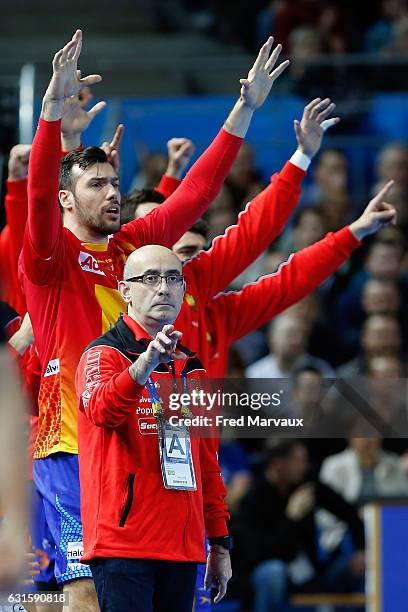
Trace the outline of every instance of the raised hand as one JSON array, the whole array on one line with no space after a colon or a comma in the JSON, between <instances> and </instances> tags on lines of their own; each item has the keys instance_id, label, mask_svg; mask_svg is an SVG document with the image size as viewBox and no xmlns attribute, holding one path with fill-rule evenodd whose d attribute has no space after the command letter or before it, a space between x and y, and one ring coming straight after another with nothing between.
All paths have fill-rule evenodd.
<instances>
[{"instance_id":1,"label":"raised hand","mask_svg":"<svg viewBox=\"0 0 408 612\"><path fill-rule=\"evenodd\" d=\"M80 139L81 135L87 128L96 115L102 111L106 106L106 102L102 101L94 105L90 110L86 111L85 106L92 96L89 92L89 88L85 88L88 90L82 100L79 94L66 99L63 106L61 127L62 145L62 150L67 151L72 150L80 146Z\"/></svg>"},{"instance_id":2,"label":"raised hand","mask_svg":"<svg viewBox=\"0 0 408 612\"><path fill-rule=\"evenodd\" d=\"M271 53L274 40L272 36L261 48L254 64L250 70L246 79L240 79L241 86L241 98L248 107L254 110L263 104L271 89L274 82L286 68L290 64L289 60L284 61L274 69L276 63L282 50L282 45L278 44Z\"/></svg>"},{"instance_id":3,"label":"raised hand","mask_svg":"<svg viewBox=\"0 0 408 612\"><path fill-rule=\"evenodd\" d=\"M294 125L295 132L299 148L305 155L312 159L316 154L320 148L324 133L329 127L336 124L340 121L340 117L328 118L335 108L335 104L331 102L330 98L323 99L317 98L309 103L304 109L301 121L295 120Z\"/></svg>"},{"instance_id":4,"label":"raised hand","mask_svg":"<svg viewBox=\"0 0 408 612\"><path fill-rule=\"evenodd\" d=\"M123 124L119 124L116 129L114 136L110 142L106 141L102 143L101 147L105 152L107 156L109 161L117 173L119 173L120 162L119 157L119 149L120 143L124 133L125 128Z\"/></svg>"},{"instance_id":5,"label":"raised hand","mask_svg":"<svg viewBox=\"0 0 408 612\"><path fill-rule=\"evenodd\" d=\"M162 330L156 334L156 336L149 344L145 352L141 354L138 360L130 366L129 371L130 376L139 384L145 384L150 375L159 363L166 363L172 360L186 359L186 355L177 349L177 344L182 336L182 332L175 330L173 325L164 325Z\"/></svg>"},{"instance_id":6,"label":"raised hand","mask_svg":"<svg viewBox=\"0 0 408 612\"><path fill-rule=\"evenodd\" d=\"M81 88L86 85L91 85L101 81L102 77L99 75L92 75L82 78L80 73L77 68L78 59L81 52L82 44L82 32L77 30L71 40L60 50L55 55L52 63L53 69L53 74L43 100L42 117L47 120L56 120L61 117L63 101L71 96L77 96Z\"/></svg>"},{"instance_id":7,"label":"raised hand","mask_svg":"<svg viewBox=\"0 0 408 612\"><path fill-rule=\"evenodd\" d=\"M11 149L9 157L8 166L8 180L22 180L28 177L28 166L29 158L31 150L31 145L21 144L17 144Z\"/></svg>"},{"instance_id":8,"label":"raised hand","mask_svg":"<svg viewBox=\"0 0 408 612\"><path fill-rule=\"evenodd\" d=\"M186 138L173 138L167 142L168 158L168 165L165 174L172 177L180 179L194 152L195 147L192 141Z\"/></svg>"},{"instance_id":9,"label":"raised hand","mask_svg":"<svg viewBox=\"0 0 408 612\"><path fill-rule=\"evenodd\" d=\"M350 230L359 241L366 236L374 233L383 227L396 224L396 209L384 200L395 181L390 180L370 202L360 217L348 227Z\"/></svg>"}]
</instances>

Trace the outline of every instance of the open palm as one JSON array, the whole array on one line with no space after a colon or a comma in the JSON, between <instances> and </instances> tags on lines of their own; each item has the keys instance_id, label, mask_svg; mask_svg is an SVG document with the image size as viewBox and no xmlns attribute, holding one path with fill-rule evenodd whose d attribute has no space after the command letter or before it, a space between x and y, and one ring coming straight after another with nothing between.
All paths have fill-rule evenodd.
<instances>
[{"instance_id":1,"label":"open palm","mask_svg":"<svg viewBox=\"0 0 408 612\"><path fill-rule=\"evenodd\" d=\"M261 48L254 64L250 70L246 79L241 79L241 97L248 106L253 109L259 108L263 104L271 89L274 82L289 64L289 60L284 61L273 70L282 49L282 45L278 44L271 54L274 39L271 36L266 43Z\"/></svg>"}]
</instances>

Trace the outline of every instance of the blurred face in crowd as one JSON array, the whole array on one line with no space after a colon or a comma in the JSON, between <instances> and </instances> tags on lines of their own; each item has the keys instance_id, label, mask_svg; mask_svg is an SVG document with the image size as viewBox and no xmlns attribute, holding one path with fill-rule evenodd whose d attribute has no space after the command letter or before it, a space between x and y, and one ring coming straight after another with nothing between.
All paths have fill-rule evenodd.
<instances>
[{"instance_id":1,"label":"blurred face in crowd","mask_svg":"<svg viewBox=\"0 0 408 612\"><path fill-rule=\"evenodd\" d=\"M252 180L255 172L256 172L254 164L254 153L252 147L248 144L244 142L234 162L228 175L228 181L240 188L245 189Z\"/></svg>"},{"instance_id":2,"label":"blurred face in crowd","mask_svg":"<svg viewBox=\"0 0 408 612\"><path fill-rule=\"evenodd\" d=\"M400 305L400 297L398 288L395 282L382 280L371 279L366 282L363 288L362 301L362 305L365 313L369 315L374 314L395 314L398 312Z\"/></svg>"},{"instance_id":3,"label":"blurred face in crowd","mask_svg":"<svg viewBox=\"0 0 408 612\"><path fill-rule=\"evenodd\" d=\"M323 152L320 156L318 163L314 172L314 176L316 181L324 192L344 191L347 187L347 174L348 170L346 157L338 151L334 150L328 150Z\"/></svg>"},{"instance_id":4,"label":"blurred face in crowd","mask_svg":"<svg viewBox=\"0 0 408 612\"><path fill-rule=\"evenodd\" d=\"M172 249L183 263L187 261L196 255L202 250L206 248L207 244L206 240L204 236L195 232L187 231L179 240L178 242L173 245Z\"/></svg>"},{"instance_id":5,"label":"blurred face in crowd","mask_svg":"<svg viewBox=\"0 0 408 612\"><path fill-rule=\"evenodd\" d=\"M275 457L270 460L266 468L266 475L268 480L278 485L285 487L291 487L299 484L305 479L306 475L310 468L308 453L306 447L300 442L293 445L290 449L287 456L279 457Z\"/></svg>"},{"instance_id":6,"label":"blurred face in crowd","mask_svg":"<svg viewBox=\"0 0 408 612\"><path fill-rule=\"evenodd\" d=\"M408 182L408 150L403 144L395 143L387 146L381 151L378 160L378 177L386 182L392 179L397 182L404 183Z\"/></svg>"},{"instance_id":7,"label":"blurred face in crowd","mask_svg":"<svg viewBox=\"0 0 408 612\"><path fill-rule=\"evenodd\" d=\"M289 37L290 55L299 60L316 57L321 51L321 45L318 32L314 28L308 27L298 27L293 29Z\"/></svg>"},{"instance_id":8,"label":"blurred face in crowd","mask_svg":"<svg viewBox=\"0 0 408 612\"><path fill-rule=\"evenodd\" d=\"M138 205L135 211L134 218L137 219L141 218L145 216L153 210L159 206L159 204L154 202L143 202L145 203L138 204Z\"/></svg>"},{"instance_id":9,"label":"blurred face in crowd","mask_svg":"<svg viewBox=\"0 0 408 612\"><path fill-rule=\"evenodd\" d=\"M398 322L396 318L389 316L376 314L369 317L366 321L363 326L361 342L363 348L366 354L371 357L375 356L394 355L398 355L401 345L401 330Z\"/></svg>"},{"instance_id":10,"label":"blurred face in crowd","mask_svg":"<svg viewBox=\"0 0 408 612\"><path fill-rule=\"evenodd\" d=\"M316 412L320 405L325 393L323 377L320 373L312 370L304 370L298 374L295 378L293 390L293 396L296 408L296 414L306 419L313 416Z\"/></svg>"},{"instance_id":11,"label":"blurred face in crowd","mask_svg":"<svg viewBox=\"0 0 408 612\"><path fill-rule=\"evenodd\" d=\"M287 460L286 459L288 477L289 483L295 485L301 483L304 479L310 467L309 459L307 449L303 444L299 443L299 444L294 445Z\"/></svg>"},{"instance_id":12,"label":"blurred face in crowd","mask_svg":"<svg viewBox=\"0 0 408 612\"><path fill-rule=\"evenodd\" d=\"M147 156L142 165L142 171L145 176L145 183L148 187L152 187L158 184L160 180L165 173L167 165L167 159L165 155L161 153L152 153Z\"/></svg>"},{"instance_id":13,"label":"blurred face in crowd","mask_svg":"<svg viewBox=\"0 0 408 612\"><path fill-rule=\"evenodd\" d=\"M304 326L308 333L309 332L316 320L318 312L319 304L319 300L317 294L310 294L303 299L287 309L284 314L293 316L300 320Z\"/></svg>"},{"instance_id":14,"label":"blurred face in crowd","mask_svg":"<svg viewBox=\"0 0 408 612\"><path fill-rule=\"evenodd\" d=\"M361 462L368 467L376 464L379 451L381 447L381 443L380 439L376 438L356 438L358 437L350 439L350 446L357 454Z\"/></svg>"},{"instance_id":15,"label":"blurred face in crowd","mask_svg":"<svg viewBox=\"0 0 408 612\"><path fill-rule=\"evenodd\" d=\"M284 315L274 320L270 328L268 335L269 344L271 352L279 359L285 361L290 361L294 360L304 352L306 344L306 336L305 327L301 320L292 316Z\"/></svg>"},{"instance_id":16,"label":"blurred face in crowd","mask_svg":"<svg viewBox=\"0 0 408 612\"><path fill-rule=\"evenodd\" d=\"M350 210L350 202L347 196L335 198L325 198L319 205L319 209L326 231L337 231L346 225Z\"/></svg>"},{"instance_id":17,"label":"blurred face in crowd","mask_svg":"<svg viewBox=\"0 0 408 612\"><path fill-rule=\"evenodd\" d=\"M373 244L371 248L365 263L365 269L372 278L388 280L397 280L400 275L402 253L402 249L398 245L379 242Z\"/></svg>"},{"instance_id":18,"label":"blurred face in crowd","mask_svg":"<svg viewBox=\"0 0 408 612\"><path fill-rule=\"evenodd\" d=\"M224 186L220 193L214 201L208 213L208 220L210 228L210 241L214 239L215 237L223 234L227 227L236 223L237 219L237 215L232 196L229 190Z\"/></svg>"},{"instance_id":19,"label":"blurred face in crowd","mask_svg":"<svg viewBox=\"0 0 408 612\"><path fill-rule=\"evenodd\" d=\"M370 375L374 378L382 379L386 378L397 379L403 377L403 370L401 361L395 356L388 355L390 356L380 356L374 357L370 360L369 365L369 369Z\"/></svg>"},{"instance_id":20,"label":"blurred face in crowd","mask_svg":"<svg viewBox=\"0 0 408 612\"><path fill-rule=\"evenodd\" d=\"M84 170L77 165L72 166L71 174L73 190L59 190L59 199L66 212L72 215L75 223L90 230L97 236L107 236L118 231L121 225L120 214L121 195L119 188L119 177L109 162L93 164Z\"/></svg>"},{"instance_id":21,"label":"blurred face in crowd","mask_svg":"<svg viewBox=\"0 0 408 612\"><path fill-rule=\"evenodd\" d=\"M174 277L182 275L182 264L176 255L170 250L164 247L156 245L148 245L138 249L131 254L126 263L124 273L124 280L119 282L119 289L122 296L129 305L128 314L147 329L173 323L180 311L184 294L184 282L173 284L162 279L155 286L139 281L128 281L128 279L145 275L170 275Z\"/></svg>"},{"instance_id":22,"label":"blurred face in crowd","mask_svg":"<svg viewBox=\"0 0 408 612\"><path fill-rule=\"evenodd\" d=\"M322 218L320 214L317 210L306 210L301 215L296 226L293 231L295 246L295 250L297 251L313 244L323 238L324 234L324 227Z\"/></svg>"}]
</instances>

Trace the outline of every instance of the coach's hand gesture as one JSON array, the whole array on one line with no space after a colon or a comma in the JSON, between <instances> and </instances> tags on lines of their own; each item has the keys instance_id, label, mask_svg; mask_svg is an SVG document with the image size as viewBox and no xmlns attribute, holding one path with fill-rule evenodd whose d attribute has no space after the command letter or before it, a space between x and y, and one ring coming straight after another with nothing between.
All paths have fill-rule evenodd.
<instances>
[{"instance_id":1,"label":"coach's hand gesture","mask_svg":"<svg viewBox=\"0 0 408 612\"><path fill-rule=\"evenodd\" d=\"M395 181L391 180L385 185L375 197L371 200L361 216L354 222L350 226L350 230L358 240L362 240L366 236L375 233L384 226L396 224L396 209L384 200Z\"/></svg>"},{"instance_id":2,"label":"coach's hand gesture","mask_svg":"<svg viewBox=\"0 0 408 612\"><path fill-rule=\"evenodd\" d=\"M71 40L60 50L55 55L52 63L53 69L53 74L43 100L41 117L46 120L50 121L57 120L61 118L64 100L72 96L77 96L81 88L101 81L102 77L96 74L81 78L81 74L77 67L79 57L81 52L82 44L82 32L77 30Z\"/></svg>"},{"instance_id":3,"label":"coach's hand gesture","mask_svg":"<svg viewBox=\"0 0 408 612\"><path fill-rule=\"evenodd\" d=\"M129 372L132 378L139 384L145 384L147 380L157 365L161 363L165 363L174 360L186 359L186 355L177 349L177 344L182 336L182 332L175 330L173 325L164 325L162 331L158 332L153 340L149 344L145 352L141 354L138 360L129 368Z\"/></svg>"},{"instance_id":4,"label":"coach's hand gesture","mask_svg":"<svg viewBox=\"0 0 408 612\"><path fill-rule=\"evenodd\" d=\"M316 98L305 106L301 121L295 120L294 127L299 150L311 159L314 157L320 148L324 133L327 129L340 121L340 117L328 118L335 108L335 104L328 98L323 100Z\"/></svg>"}]
</instances>

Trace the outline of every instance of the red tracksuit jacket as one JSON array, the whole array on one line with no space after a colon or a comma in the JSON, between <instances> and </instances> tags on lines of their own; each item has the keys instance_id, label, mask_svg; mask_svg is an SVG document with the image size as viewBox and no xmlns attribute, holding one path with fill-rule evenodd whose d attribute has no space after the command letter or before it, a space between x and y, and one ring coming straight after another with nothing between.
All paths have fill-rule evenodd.
<instances>
[{"instance_id":1,"label":"red tracksuit jacket","mask_svg":"<svg viewBox=\"0 0 408 612\"><path fill-rule=\"evenodd\" d=\"M197 437L190 437L197 485L197 491L177 491L164 488L160 466L157 432L145 428L143 424L153 425L156 418L146 415L146 407L150 407L148 394L144 386L138 385L130 378L128 367L146 348L146 332L132 319L125 314L111 330L88 346L79 363L76 379L77 394L80 400L78 422L79 457L84 550L82 561L86 562L95 557L120 557L202 562L206 560L204 548L204 527L209 538L228 534L226 521L229 517L224 501L225 491L216 454L212 447ZM183 348L188 355L187 359L174 362L175 376L179 378L183 372L187 377L198 378L203 376L204 368L194 354ZM162 364L151 374L154 382L172 378L171 368Z\"/></svg>"}]
</instances>

